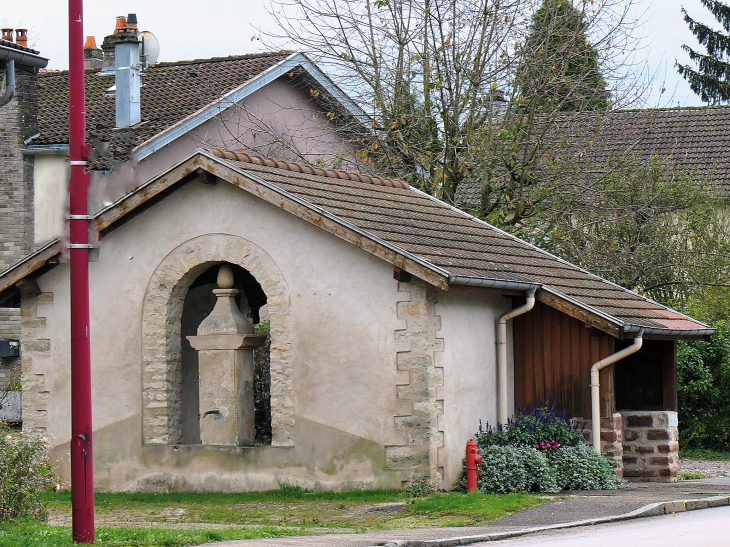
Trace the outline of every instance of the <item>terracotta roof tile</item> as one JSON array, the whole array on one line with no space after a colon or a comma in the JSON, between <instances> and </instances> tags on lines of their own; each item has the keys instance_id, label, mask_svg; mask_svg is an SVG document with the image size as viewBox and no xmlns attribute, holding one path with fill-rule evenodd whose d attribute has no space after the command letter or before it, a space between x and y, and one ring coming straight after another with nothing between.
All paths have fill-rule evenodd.
<instances>
[{"instance_id":1,"label":"terracotta roof tile","mask_svg":"<svg viewBox=\"0 0 730 547\"><path fill-rule=\"evenodd\" d=\"M0 38L0 46L1 46L26 52L36 55L38 55L40 52L28 47L23 46L14 42L5 40Z\"/></svg>"}]
</instances>

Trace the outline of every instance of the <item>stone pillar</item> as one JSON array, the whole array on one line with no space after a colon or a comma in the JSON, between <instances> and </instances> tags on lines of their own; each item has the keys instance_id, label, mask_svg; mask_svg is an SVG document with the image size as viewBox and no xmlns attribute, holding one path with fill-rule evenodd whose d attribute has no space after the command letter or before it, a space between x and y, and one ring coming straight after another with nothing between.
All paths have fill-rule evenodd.
<instances>
[{"instance_id":1,"label":"stone pillar","mask_svg":"<svg viewBox=\"0 0 730 547\"><path fill-rule=\"evenodd\" d=\"M621 468L623 453L623 419L621 413L614 413L611 418L601 418L601 452L609 459L616 463L616 473L619 477L623 477L623 469ZM581 424L585 424L583 431L584 438L587 444L592 446L592 434L591 421L582 417L574 417L571 421Z\"/></svg>"},{"instance_id":2,"label":"stone pillar","mask_svg":"<svg viewBox=\"0 0 730 547\"><path fill-rule=\"evenodd\" d=\"M677 481L678 463L678 428L677 413L672 411L623 411L623 453L624 477L633 481L668 482L673 482Z\"/></svg>"},{"instance_id":3,"label":"stone pillar","mask_svg":"<svg viewBox=\"0 0 730 547\"><path fill-rule=\"evenodd\" d=\"M196 336L187 337L192 347L198 351L199 361L199 382L200 436L202 445L252 446L254 442L254 424L253 349L263 344L265 337L253 335L253 325L240 311L235 300L240 291L233 289L234 278L231 267L225 263L219 270L217 282L219 288L213 291L217 298L214 309L199 326Z\"/></svg>"}]
</instances>

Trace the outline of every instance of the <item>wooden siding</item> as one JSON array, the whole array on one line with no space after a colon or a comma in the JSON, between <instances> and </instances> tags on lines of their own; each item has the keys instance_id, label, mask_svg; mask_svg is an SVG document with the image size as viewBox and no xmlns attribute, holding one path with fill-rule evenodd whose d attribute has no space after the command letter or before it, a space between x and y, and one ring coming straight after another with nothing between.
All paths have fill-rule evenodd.
<instances>
[{"instance_id":1,"label":"wooden siding","mask_svg":"<svg viewBox=\"0 0 730 547\"><path fill-rule=\"evenodd\" d=\"M565 408L571 416L590 417L590 369L593 363L614 353L614 338L538 301L532 311L514 318L514 349L515 403L516 407L545 402L555 402L558 408ZM610 416L615 410L614 400L613 365L601 370L601 412L604 417ZM520 305L520 301L514 298L514 305Z\"/></svg>"}]
</instances>

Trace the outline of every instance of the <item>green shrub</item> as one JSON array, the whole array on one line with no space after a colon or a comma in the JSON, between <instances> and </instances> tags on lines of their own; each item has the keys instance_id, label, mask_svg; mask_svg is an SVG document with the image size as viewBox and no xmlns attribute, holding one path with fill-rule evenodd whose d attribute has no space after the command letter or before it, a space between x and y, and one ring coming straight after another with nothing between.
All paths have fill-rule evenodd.
<instances>
[{"instance_id":1,"label":"green shrub","mask_svg":"<svg viewBox=\"0 0 730 547\"><path fill-rule=\"evenodd\" d=\"M555 475L544 452L532 447L496 446L489 446L479 451L482 459L477 485L480 492L491 493L535 492L554 493L561 491L555 479Z\"/></svg>"},{"instance_id":2,"label":"green shrub","mask_svg":"<svg viewBox=\"0 0 730 547\"><path fill-rule=\"evenodd\" d=\"M514 416L509 418L507 424L499 424L494 428L488 424L483 428L480 420L479 431L476 435L478 447L483 448L490 446L513 446L532 447L536 448L544 443L555 443L561 446L578 446L584 444L584 438L581 427L585 428L585 424L574 423L568 419L566 410L556 411L555 404L529 407L522 409Z\"/></svg>"},{"instance_id":3,"label":"green shrub","mask_svg":"<svg viewBox=\"0 0 730 547\"><path fill-rule=\"evenodd\" d=\"M41 494L51 489L56 482L52 467L48 459L50 444L47 439L37 435L22 433L12 433L6 428L0 428L0 520L8 520L20 518L29 518L44 520L47 516L45 506L41 499Z\"/></svg>"},{"instance_id":4,"label":"green shrub","mask_svg":"<svg viewBox=\"0 0 730 547\"><path fill-rule=\"evenodd\" d=\"M624 487L624 481L617 476L614 470L614 464L601 454L595 452L592 448L585 444L545 451L548 460L553 470L558 487L562 490L592 490L615 489Z\"/></svg>"},{"instance_id":5,"label":"green shrub","mask_svg":"<svg viewBox=\"0 0 730 547\"><path fill-rule=\"evenodd\" d=\"M727 449L730 445L730 320L720 320L715 323L716 333L706 342L678 342L677 370L680 443L683 448Z\"/></svg>"},{"instance_id":6,"label":"green shrub","mask_svg":"<svg viewBox=\"0 0 730 547\"><path fill-rule=\"evenodd\" d=\"M496 429L487 424L486 429L482 428L481 421L477 439L478 452L483 458L477 483L479 490L486 493L539 492L554 493L564 489L576 490L613 489L622 487L625 483L616 476L614 469L615 464L586 445L582 430L585 426L572 423L566 416L566 411L556 411L555 406L542 405L528 408L509 419L506 425L498 424ZM464 468L457 487L466 490L466 480Z\"/></svg>"}]
</instances>

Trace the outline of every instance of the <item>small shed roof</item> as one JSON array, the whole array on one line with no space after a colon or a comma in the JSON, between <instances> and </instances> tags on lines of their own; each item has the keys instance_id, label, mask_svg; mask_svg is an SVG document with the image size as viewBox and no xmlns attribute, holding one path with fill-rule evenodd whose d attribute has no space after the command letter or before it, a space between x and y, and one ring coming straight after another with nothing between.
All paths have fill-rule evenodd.
<instances>
[{"instance_id":1,"label":"small shed roof","mask_svg":"<svg viewBox=\"0 0 730 547\"><path fill-rule=\"evenodd\" d=\"M196 153L95 215L94 225L103 234L129 215L163 197L181 181L194 177L216 175L313 224L445 290L455 283L503 289L536 287L538 299L616 337L622 338L643 328L647 338L690 338L707 336L715 330L702 323L607 281L496 228L462 211L408 186L401 181L304 165L216 149ZM46 266L49 259L61 250L56 241L0 275L0 294L25 277Z\"/></svg>"}]
</instances>

